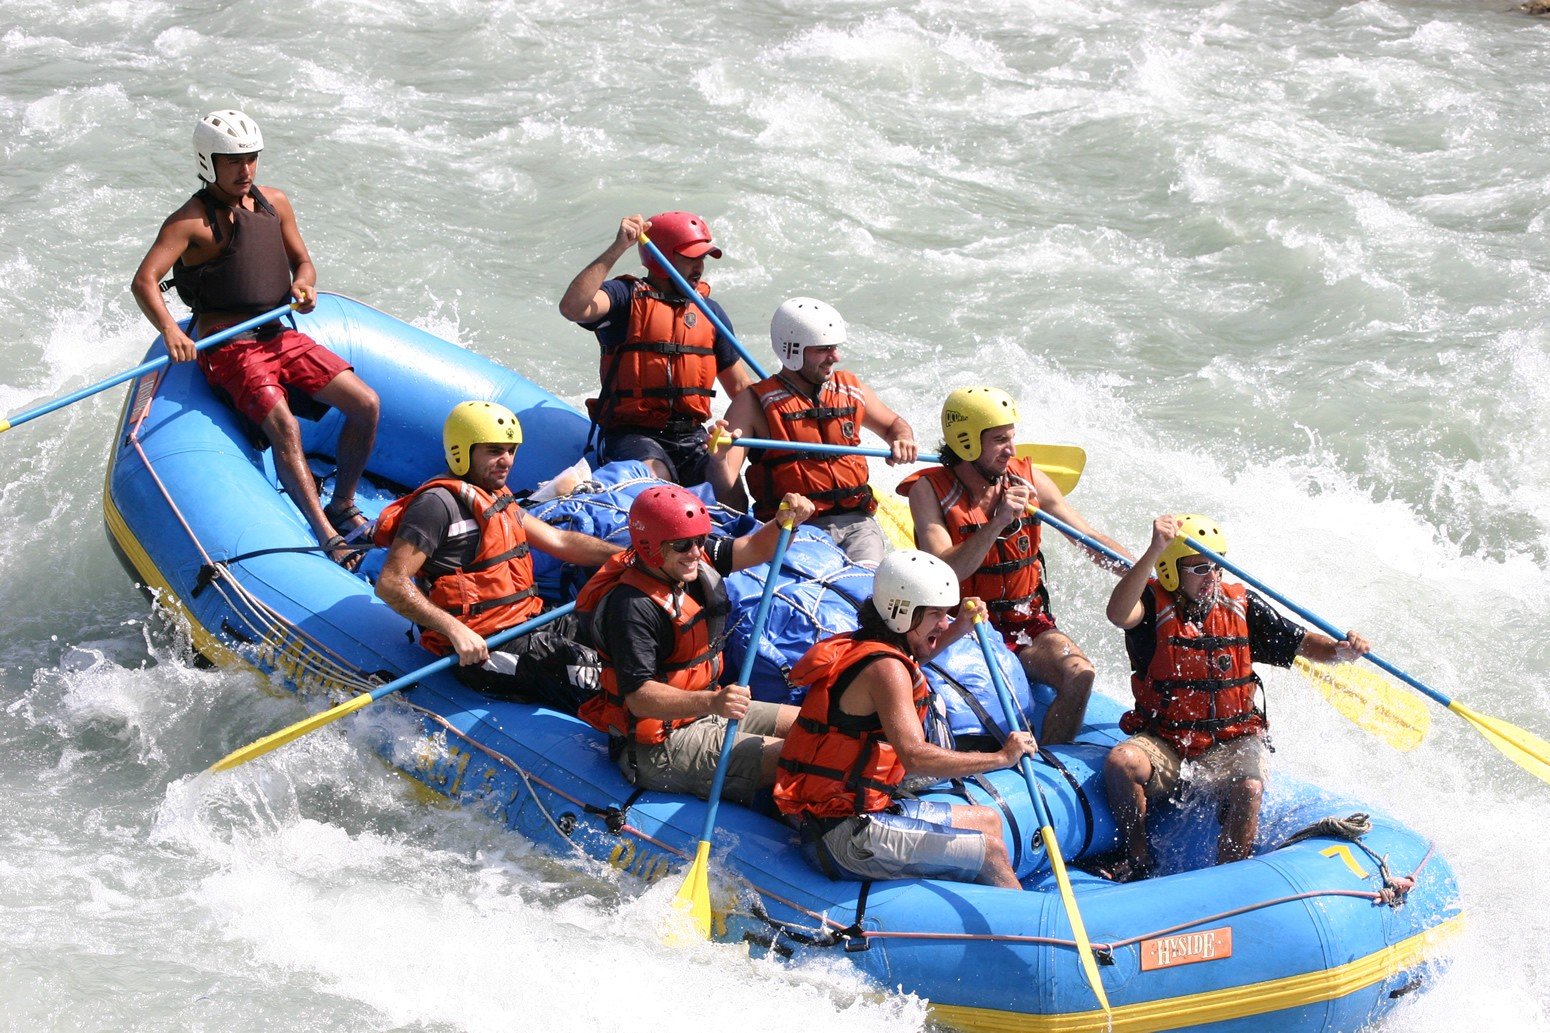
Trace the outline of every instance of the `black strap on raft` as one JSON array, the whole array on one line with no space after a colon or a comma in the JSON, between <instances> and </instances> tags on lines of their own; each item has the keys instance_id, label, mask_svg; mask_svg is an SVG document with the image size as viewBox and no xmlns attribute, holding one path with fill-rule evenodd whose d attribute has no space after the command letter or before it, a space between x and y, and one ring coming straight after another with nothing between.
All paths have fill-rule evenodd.
<instances>
[{"instance_id":1,"label":"black strap on raft","mask_svg":"<svg viewBox=\"0 0 1550 1033\"><path fill-rule=\"evenodd\" d=\"M1073 790L1082 811L1085 826L1083 841L1077 852L1078 856L1084 853L1091 847L1094 830L1094 817L1092 805L1084 788L1074 775L1055 754L1041 746L1038 752L1041 759L1061 773Z\"/></svg>"},{"instance_id":2,"label":"black strap on raft","mask_svg":"<svg viewBox=\"0 0 1550 1033\"><path fill-rule=\"evenodd\" d=\"M628 810L646 790L637 786L622 805L612 805L601 807L588 803L583 805L583 810L587 813L601 818L611 834L620 835L627 822Z\"/></svg>"},{"instance_id":3,"label":"black strap on raft","mask_svg":"<svg viewBox=\"0 0 1550 1033\"><path fill-rule=\"evenodd\" d=\"M1023 840L1017 820L1011 807L991 782L982 775L974 775L968 779L985 792L1000 809L1007 822L1011 832L1014 848L1011 859L1011 864L1014 871L1020 866L1023 850Z\"/></svg>"}]
</instances>

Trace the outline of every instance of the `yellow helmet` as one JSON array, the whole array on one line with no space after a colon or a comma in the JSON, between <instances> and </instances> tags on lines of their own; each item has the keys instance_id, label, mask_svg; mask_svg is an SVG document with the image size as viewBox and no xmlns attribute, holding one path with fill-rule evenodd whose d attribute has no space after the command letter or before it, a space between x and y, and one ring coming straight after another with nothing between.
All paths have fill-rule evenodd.
<instances>
[{"instance_id":1,"label":"yellow helmet","mask_svg":"<svg viewBox=\"0 0 1550 1033\"><path fill-rule=\"evenodd\" d=\"M512 411L499 403L472 400L460 403L451 410L444 424L443 436L444 450L449 470L459 477L466 475L470 469L471 453L473 445L484 443L521 445L523 438L520 423Z\"/></svg>"},{"instance_id":2,"label":"yellow helmet","mask_svg":"<svg viewBox=\"0 0 1550 1033\"><path fill-rule=\"evenodd\" d=\"M946 446L964 461L973 462L980 457L982 449L981 435L986 430L1015 423L1019 420L1016 404L1006 392L994 387L981 386L954 389L943 404L941 419Z\"/></svg>"},{"instance_id":3,"label":"yellow helmet","mask_svg":"<svg viewBox=\"0 0 1550 1033\"><path fill-rule=\"evenodd\" d=\"M1196 554L1194 547L1188 544L1186 537L1191 538L1218 554L1225 555L1228 551L1226 537L1212 518L1197 514L1186 514L1177 516L1180 534L1168 544L1156 562L1155 567L1160 584L1166 591L1173 592L1178 589L1180 581L1177 561L1183 557Z\"/></svg>"}]
</instances>

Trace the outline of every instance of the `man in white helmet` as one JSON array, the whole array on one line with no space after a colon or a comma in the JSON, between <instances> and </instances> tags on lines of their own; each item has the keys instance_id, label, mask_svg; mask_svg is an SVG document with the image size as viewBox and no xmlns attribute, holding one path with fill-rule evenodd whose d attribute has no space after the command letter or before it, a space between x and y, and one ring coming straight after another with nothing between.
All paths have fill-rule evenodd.
<instances>
[{"instance_id":1,"label":"man in white helmet","mask_svg":"<svg viewBox=\"0 0 1550 1033\"><path fill-rule=\"evenodd\" d=\"M897 798L899 785L907 774L958 779L1010 767L1038 750L1031 734L1015 730L997 753L959 752L928 743L923 728L928 688L920 666L969 631L973 623L970 607L963 607L955 621L948 612L960 602L958 577L946 563L922 551L904 550L887 555L875 572L872 598L860 608L860 629L819 642L792 669L790 680L809 689L780 754L775 792L776 807L800 826L807 860L833 878L879 879L938 878L1020 888L1007 851L999 812L981 805Z\"/></svg>"},{"instance_id":2,"label":"man in white helmet","mask_svg":"<svg viewBox=\"0 0 1550 1033\"><path fill-rule=\"evenodd\" d=\"M195 336L204 337L293 300L304 313L314 307L316 273L287 195L275 187L257 187L256 172L263 139L258 126L240 110L210 112L196 123L193 142L202 188L166 219L137 270L130 288L143 314L163 335L172 362L195 358L195 344L162 302L162 279L170 270L180 298L193 311ZM354 502L355 491L373 446L379 410L379 399L342 358L278 320L197 354L204 375L270 442L281 483L333 560L353 568L361 554L347 542L367 522ZM331 405L345 417L336 448L337 472L332 499L326 507L321 503L304 453L295 405L314 418Z\"/></svg>"},{"instance_id":3,"label":"man in white helmet","mask_svg":"<svg viewBox=\"0 0 1550 1033\"><path fill-rule=\"evenodd\" d=\"M796 297L781 304L771 320L771 340L782 369L737 395L727 410L723 427L733 435L855 448L865 427L888 444L890 465L915 463L918 451L911 426L852 373L838 368L846 335L845 323L834 307L814 298ZM877 566L885 552L885 535L872 515L877 504L870 486L867 459L857 455L745 448L734 444L711 457L710 480L721 503L745 509L752 494L754 515L767 521L786 492L798 492L815 502L819 514L809 522L827 532L854 562ZM747 492L738 476L747 455Z\"/></svg>"},{"instance_id":4,"label":"man in white helmet","mask_svg":"<svg viewBox=\"0 0 1550 1033\"><path fill-rule=\"evenodd\" d=\"M490 652L484 639L539 615L544 605L536 592L531 548L584 568L599 568L621 548L591 536L553 527L523 510L506 485L523 434L516 414L499 403L472 399L454 406L444 423L443 441L448 470L385 508L374 525L374 541L388 550L375 593L419 628L421 645L438 656L456 654L460 662L455 672L462 683L496 697L538 701L572 713L598 686L598 657L589 647L579 645L577 620L570 615Z\"/></svg>"}]
</instances>

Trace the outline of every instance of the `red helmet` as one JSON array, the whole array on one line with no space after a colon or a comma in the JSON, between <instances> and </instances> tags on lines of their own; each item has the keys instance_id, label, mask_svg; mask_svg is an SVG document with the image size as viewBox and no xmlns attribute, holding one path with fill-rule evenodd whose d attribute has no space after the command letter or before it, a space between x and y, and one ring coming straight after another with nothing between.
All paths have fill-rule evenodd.
<instances>
[{"instance_id":1,"label":"red helmet","mask_svg":"<svg viewBox=\"0 0 1550 1033\"><path fill-rule=\"evenodd\" d=\"M675 254L688 258L708 256L718 259L722 258L722 250L712 244L712 234L707 224L695 214L682 211L670 211L653 216L650 220L649 238L666 255ZM647 248L642 244L639 249L642 262L650 274L666 277L668 273L651 258Z\"/></svg>"},{"instance_id":2,"label":"red helmet","mask_svg":"<svg viewBox=\"0 0 1550 1033\"><path fill-rule=\"evenodd\" d=\"M710 534L712 521L705 505L700 498L676 485L661 485L646 489L634 500L629 512L629 527L632 546L648 565L658 568L665 563L662 548L664 542Z\"/></svg>"}]
</instances>

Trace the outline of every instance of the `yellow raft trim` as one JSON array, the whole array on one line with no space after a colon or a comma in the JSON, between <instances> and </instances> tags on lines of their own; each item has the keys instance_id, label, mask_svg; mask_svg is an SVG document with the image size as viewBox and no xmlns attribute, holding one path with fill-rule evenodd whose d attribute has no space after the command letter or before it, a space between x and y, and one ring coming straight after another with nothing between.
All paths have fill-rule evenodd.
<instances>
[{"instance_id":1,"label":"yellow raft trim","mask_svg":"<svg viewBox=\"0 0 1550 1033\"><path fill-rule=\"evenodd\" d=\"M966 1033L1081 1033L1110 1030L1116 1033L1151 1033L1262 1015L1288 1008L1334 1000L1360 991L1420 964L1441 945L1462 931L1465 916L1461 914L1438 926L1375 953L1337 967L1245 986L1112 1008L1112 1025L1102 1011L1040 1016L998 1010L931 1004L934 1019Z\"/></svg>"},{"instance_id":2,"label":"yellow raft trim","mask_svg":"<svg viewBox=\"0 0 1550 1033\"><path fill-rule=\"evenodd\" d=\"M110 487L117 456L107 464L103 493L103 504L105 523L109 534L134 567L144 585L155 592L158 606L174 613L188 629L195 650L216 665L223 667L244 667L256 669L227 647L195 618L140 544L114 503Z\"/></svg>"}]
</instances>

